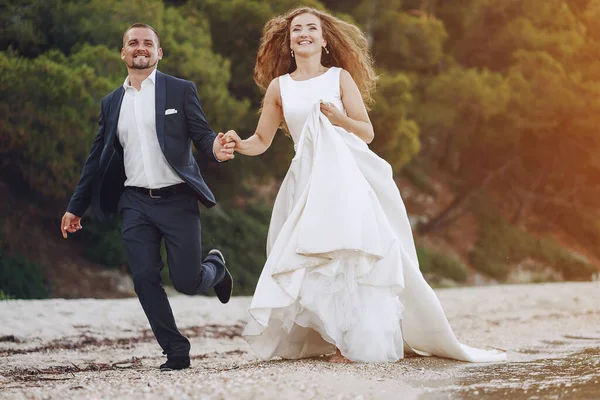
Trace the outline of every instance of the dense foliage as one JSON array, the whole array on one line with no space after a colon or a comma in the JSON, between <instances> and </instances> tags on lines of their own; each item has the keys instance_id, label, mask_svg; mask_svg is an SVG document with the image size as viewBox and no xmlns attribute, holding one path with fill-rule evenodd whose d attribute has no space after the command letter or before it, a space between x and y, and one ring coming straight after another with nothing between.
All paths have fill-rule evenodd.
<instances>
[{"instance_id":1,"label":"dense foliage","mask_svg":"<svg viewBox=\"0 0 600 400\"><path fill-rule=\"evenodd\" d=\"M325 9L360 26L368 35L380 78L371 117L377 134L371 147L401 173L404 166L408 176L424 185L423 170L430 168L446 172L458 194L456 201L419 231L424 235L452 221L484 189L514 223L521 226L532 214L544 219L549 227L558 227L591 253L600 256L600 226L596 223L600 202L600 137L596 128L600 112L600 23L600 0L378 0L306 0L302 4ZM133 22L142 21L153 25L160 33L165 56L159 67L162 71L194 81L198 85L200 100L214 130L235 129L246 137L255 131L261 95L251 78L262 27L269 18L299 4L293 0L15 0L0 9L0 179L44 199L64 204L74 187L95 132L101 98L124 81L126 71L119 54L123 30ZM224 204L221 213L205 214L205 237L219 241L244 268L237 272L244 293L248 293L264 260L264 245L271 199L240 206L254 192L246 186L250 177L256 185L280 179L287 169L293 151L290 139L279 134L270 152L259 158L240 157L224 166L206 166L205 175ZM482 236L470 260L488 275L501 280L506 276L505 262L488 248L506 229L496 219L493 224L482 221ZM117 243L118 233L115 226L89 232L89 258L108 265L121 264L124 254ZM542 261L563 269L566 279L589 277L589 265L556 255ZM453 262L427 262L433 269L448 270L457 281L464 281L463 267ZM433 261L440 258L422 250L423 257ZM520 244L519 254L528 246Z\"/></svg>"}]
</instances>

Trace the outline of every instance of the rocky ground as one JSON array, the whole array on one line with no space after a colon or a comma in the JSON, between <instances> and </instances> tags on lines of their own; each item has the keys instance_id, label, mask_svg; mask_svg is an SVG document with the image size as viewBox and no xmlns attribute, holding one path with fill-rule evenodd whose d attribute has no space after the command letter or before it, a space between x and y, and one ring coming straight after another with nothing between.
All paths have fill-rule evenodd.
<instances>
[{"instance_id":1,"label":"rocky ground","mask_svg":"<svg viewBox=\"0 0 600 400\"><path fill-rule=\"evenodd\" d=\"M437 358L410 357L391 364L332 364L320 358L296 361L276 360L265 362L256 359L241 336L250 298L236 297L228 305L221 305L215 298L172 296L172 304L179 326L192 341L192 368L178 372L159 372L156 367L164 360L136 299L100 300L83 300L0 301L0 399L363 399L600 399L600 282L585 282L440 289L436 291L459 340L472 346L505 349L508 354L508 362L493 364L472 364Z\"/></svg>"}]
</instances>

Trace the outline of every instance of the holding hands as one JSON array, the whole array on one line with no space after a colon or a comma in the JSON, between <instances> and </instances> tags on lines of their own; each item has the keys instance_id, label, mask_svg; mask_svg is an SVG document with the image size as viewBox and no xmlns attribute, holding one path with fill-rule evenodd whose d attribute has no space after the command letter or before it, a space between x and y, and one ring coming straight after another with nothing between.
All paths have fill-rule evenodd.
<instances>
[{"instance_id":1,"label":"holding hands","mask_svg":"<svg viewBox=\"0 0 600 400\"><path fill-rule=\"evenodd\" d=\"M224 148L231 149L233 159L233 151L239 151L242 144L242 140L237 133L233 130L228 130L225 134L221 133L218 134L217 138L220 142L220 145Z\"/></svg>"},{"instance_id":2,"label":"holding hands","mask_svg":"<svg viewBox=\"0 0 600 400\"><path fill-rule=\"evenodd\" d=\"M264 130L274 132L270 135L261 134L261 122L268 112L263 112L258 128L256 133L248 139L242 140L235 130L230 130L225 133L219 133L215 141L215 155L220 154L222 158L217 158L224 160L234 159L234 152L252 156L263 153L270 146L275 132L278 126L281 116L274 118L272 126L262 127ZM346 126L349 119L341 110L331 103L320 100L320 110L330 121L333 125L345 128L354 128Z\"/></svg>"},{"instance_id":3,"label":"holding hands","mask_svg":"<svg viewBox=\"0 0 600 400\"><path fill-rule=\"evenodd\" d=\"M234 152L234 148L235 144L230 141L224 140L225 134L219 133L213 143L213 152L216 158L220 161L226 161L235 158Z\"/></svg>"}]
</instances>

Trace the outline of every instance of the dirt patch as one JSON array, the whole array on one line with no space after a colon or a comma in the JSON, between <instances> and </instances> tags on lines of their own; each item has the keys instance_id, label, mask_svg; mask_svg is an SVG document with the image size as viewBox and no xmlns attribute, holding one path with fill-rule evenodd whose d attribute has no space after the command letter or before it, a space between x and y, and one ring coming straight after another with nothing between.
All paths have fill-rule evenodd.
<instances>
[{"instance_id":1,"label":"dirt patch","mask_svg":"<svg viewBox=\"0 0 600 400\"><path fill-rule=\"evenodd\" d=\"M6 335L0 337L0 342L8 342L17 343L21 343L22 341L15 336L13 335Z\"/></svg>"},{"instance_id":2,"label":"dirt patch","mask_svg":"<svg viewBox=\"0 0 600 400\"><path fill-rule=\"evenodd\" d=\"M141 336L126 338L111 339L107 338L99 339L95 337L83 334L76 338L63 338L54 340L43 346L24 349L0 349L0 356L9 356L32 353L45 352L60 350L80 350L95 347L107 347L128 348L137 343L146 342L154 342L155 338L151 330L143 330ZM189 338L199 338L197 337L216 339L231 339L240 337L243 330L243 325L237 325L227 326L210 324L205 326L198 326L188 327L180 330L183 335ZM11 342L20 343L24 343L12 335L4 336L15 339Z\"/></svg>"},{"instance_id":3,"label":"dirt patch","mask_svg":"<svg viewBox=\"0 0 600 400\"><path fill-rule=\"evenodd\" d=\"M84 368L74 364L66 366L57 366L41 369L34 368L20 369L13 370L4 374L5 377L18 381L34 382L47 381L52 381L69 380L76 373L104 371L118 369L132 369L141 366L141 358L131 357L133 358L113 363L95 363L87 364ZM59 375L71 375L66 377Z\"/></svg>"}]
</instances>

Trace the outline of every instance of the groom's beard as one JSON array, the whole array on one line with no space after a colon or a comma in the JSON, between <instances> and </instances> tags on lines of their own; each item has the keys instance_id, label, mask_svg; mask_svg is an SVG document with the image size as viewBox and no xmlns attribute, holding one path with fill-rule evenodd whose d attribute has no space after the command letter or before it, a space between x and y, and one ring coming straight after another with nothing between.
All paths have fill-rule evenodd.
<instances>
[{"instance_id":1,"label":"groom's beard","mask_svg":"<svg viewBox=\"0 0 600 400\"><path fill-rule=\"evenodd\" d=\"M134 56L132 61L129 65L128 63L128 68L133 69L141 69L139 70L148 69L156 66L158 59L156 60L152 63L151 64L152 60L150 57L145 57L145 56L141 54L137 56Z\"/></svg>"}]
</instances>

